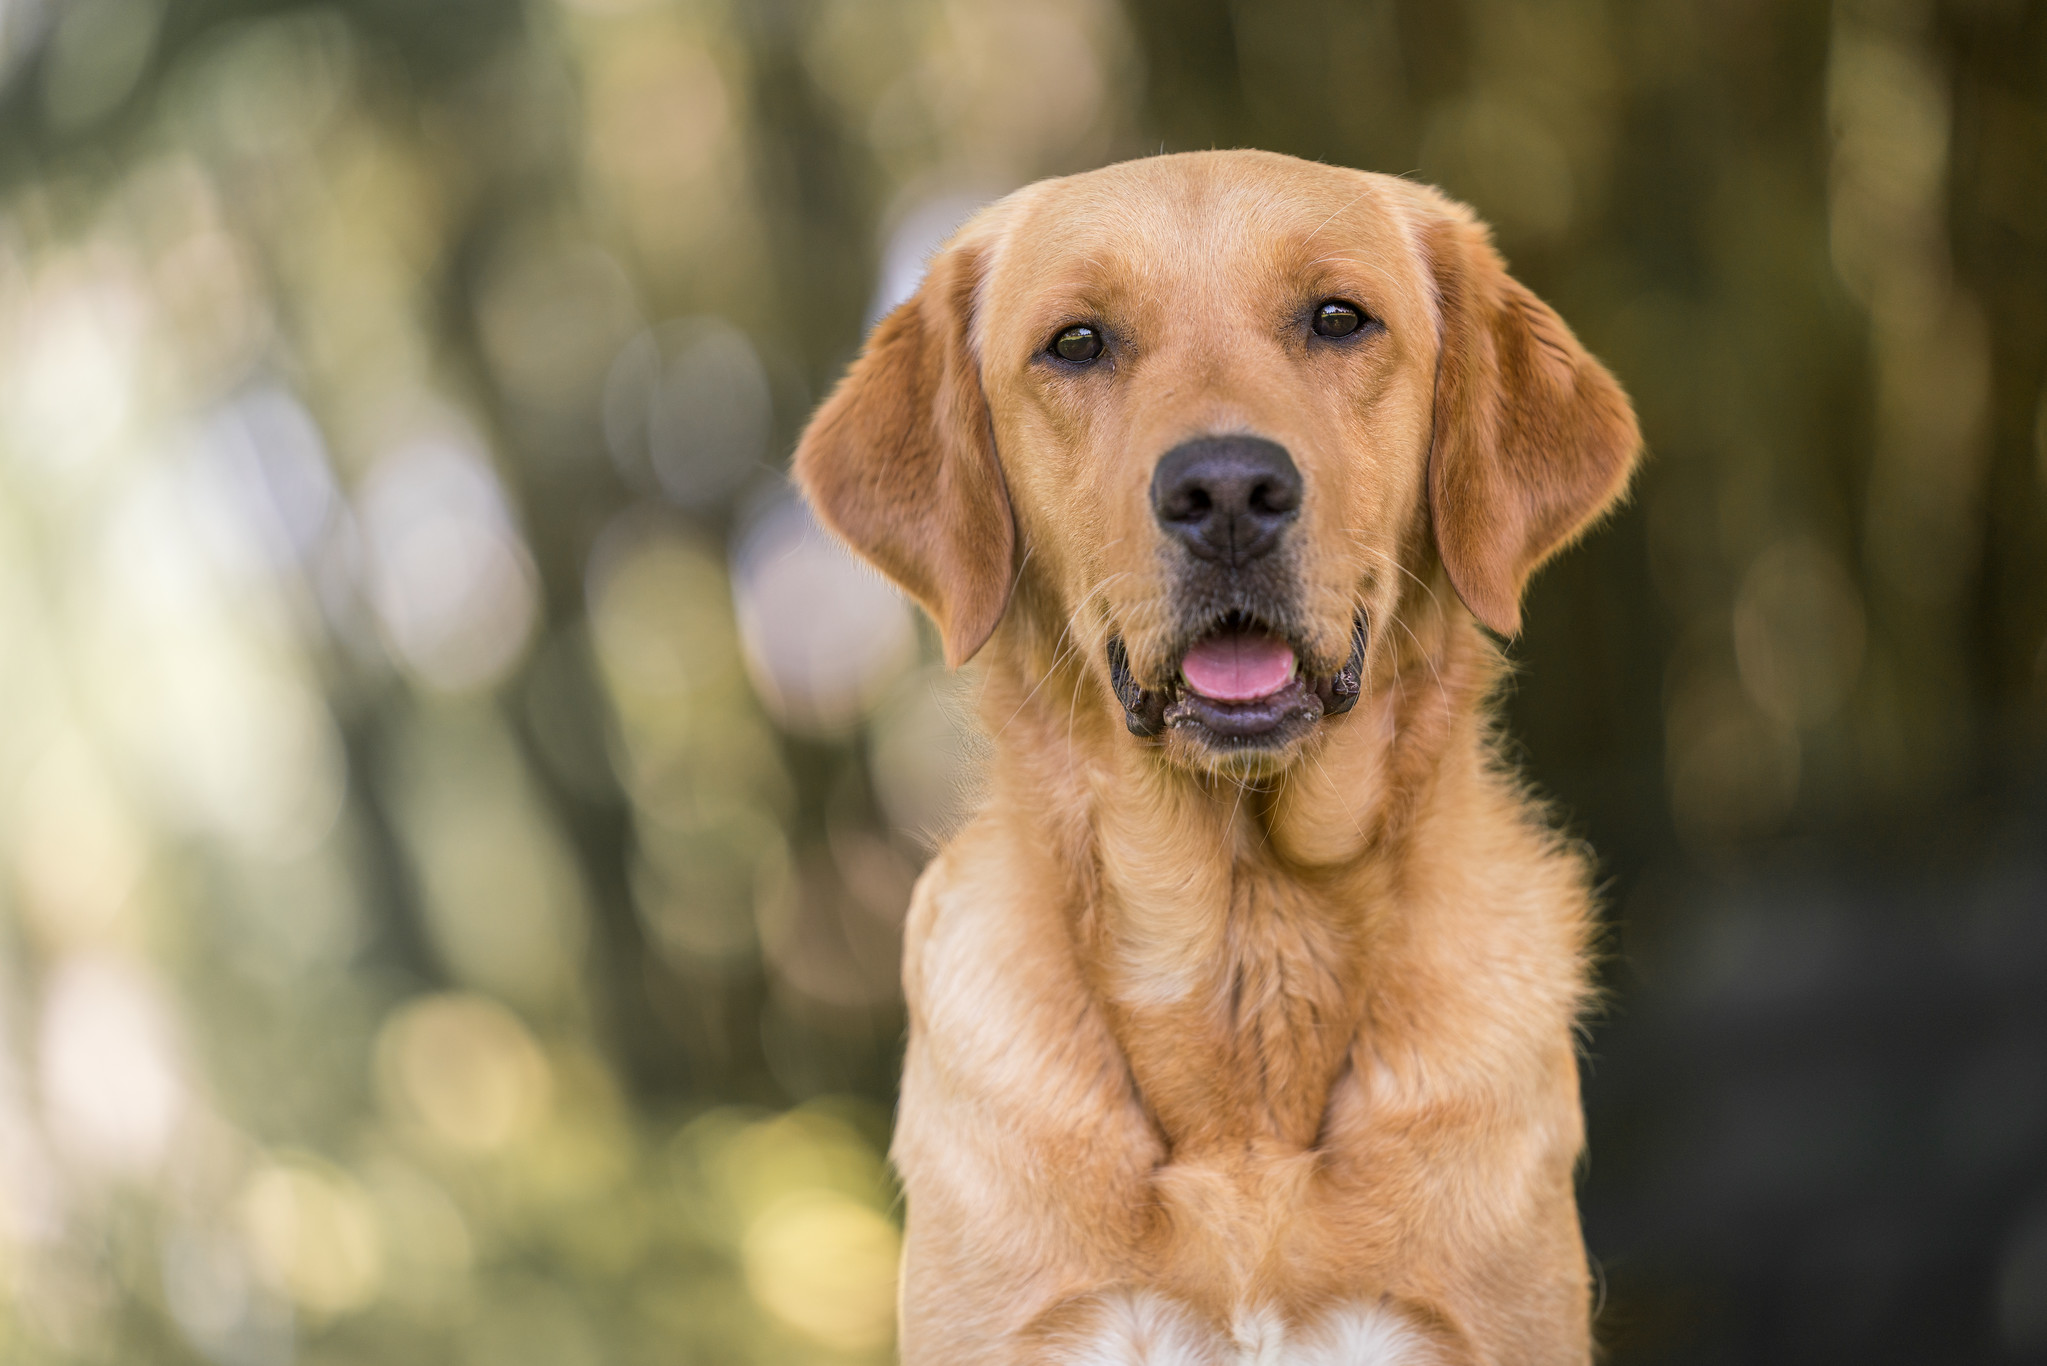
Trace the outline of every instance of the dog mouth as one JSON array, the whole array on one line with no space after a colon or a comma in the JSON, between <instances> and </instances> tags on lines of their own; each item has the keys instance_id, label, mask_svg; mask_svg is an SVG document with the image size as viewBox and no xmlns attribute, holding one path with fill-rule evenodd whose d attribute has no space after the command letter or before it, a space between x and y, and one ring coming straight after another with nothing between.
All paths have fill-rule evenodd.
<instances>
[{"instance_id":1,"label":"dog mouth","mask_svg":"<svg viewBox=\"0 0 2047 1366\"><path fill-rule=\"evenodd\" d=\"M1170 729L1183 730L1217 748L1269 747L1287 742L1326 717L1349 711L1358 699L1367 625L1361 612L1354 618L1348 659L1334 672L1315 674L1304 668L1298 644L1260 621L1233 612L1216 620L1180 652L1173 678L1162 686L1146 687L1137 680L1121 637L1112 637L1107 646L1112 685L1125 714L1126 727L1138 737L1155 737Z\"/></svg>"}]
</instances>

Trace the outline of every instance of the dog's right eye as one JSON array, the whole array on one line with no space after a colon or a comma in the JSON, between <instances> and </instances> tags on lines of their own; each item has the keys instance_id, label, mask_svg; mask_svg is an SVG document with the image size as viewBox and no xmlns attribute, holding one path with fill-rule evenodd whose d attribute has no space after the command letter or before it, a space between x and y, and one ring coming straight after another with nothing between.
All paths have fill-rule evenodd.
<instances>
[{"instance_id":1,"label":"dog's right eye","mask_svg":"<svg viewBox=\"0 0 2047 1366\"><path fill-rule=\"evenodd\" d=\"M1347 337L1357 332L1364 325L1365 316L1362 310L1344 300L1333 299L1321 303L1315 311L1313 329L1318 335L1333 339Z\"/></svg>"},{"instance_id":2,"label":"dog's right eye","mask_svg":"<svg viewBox=\"0 0 2047 1366\"><path fill-rule=\"evenodd\" d=\"M1103 349L1102 337L1097 329L1086 325L1076 325L1064 329L1054 338L1051 348L1052 352L1063 360L1075 363L1087 363L1099 357Z\"/></svg>"}]
</instances>

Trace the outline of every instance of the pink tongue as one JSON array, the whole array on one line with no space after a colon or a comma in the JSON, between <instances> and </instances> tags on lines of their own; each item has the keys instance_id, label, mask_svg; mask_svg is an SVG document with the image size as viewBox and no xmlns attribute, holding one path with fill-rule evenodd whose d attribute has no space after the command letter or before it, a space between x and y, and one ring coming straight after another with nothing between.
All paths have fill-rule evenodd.
<instances>
[{"instance_id":1,"label":"pink tongue","mask_svg":"<svg viewBox=\"0 0 2047 1366\"><path fill-rule=\"evenodd\" d=\"M1182 660L1182 672L1187 684L1200 694L1217 701L1240 702L1264 698L1285 686L1292 676L1295 662L1293 652L1281 641L1261 633L1232 633L1207 637L1196 644Z\"/></svg>"}]
</instances>

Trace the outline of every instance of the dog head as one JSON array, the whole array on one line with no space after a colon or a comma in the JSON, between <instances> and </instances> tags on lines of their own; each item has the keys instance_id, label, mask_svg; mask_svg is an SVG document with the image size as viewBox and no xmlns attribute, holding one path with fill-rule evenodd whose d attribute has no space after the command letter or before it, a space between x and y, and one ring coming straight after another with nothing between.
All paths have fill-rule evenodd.
<instances>
[{"instance_id":1,"label":"dog head","mask_svg":"<svg viewBox=\"0 0 2047 1366\"><path fill-rule=\"evenodd\" d=\"M1627 398L1552 310L1507 275L1484 230L1463 207L1411 182L1250 151L1154 157L1029 187L984 211L937 254L918 293L886 318L800 442L794 472L825 523L930 612L954 666L975 654L1011 611L1019 581L1059 638L1087 646L1104 704L1119 708L1131 733L1182 763L1246 776L1278 770L1368 687L1398 614L1445 577L1471 616L1502 635L1516 632L1527 578L1621 494L1640 443Z\"/></svg>"}]
</instances>

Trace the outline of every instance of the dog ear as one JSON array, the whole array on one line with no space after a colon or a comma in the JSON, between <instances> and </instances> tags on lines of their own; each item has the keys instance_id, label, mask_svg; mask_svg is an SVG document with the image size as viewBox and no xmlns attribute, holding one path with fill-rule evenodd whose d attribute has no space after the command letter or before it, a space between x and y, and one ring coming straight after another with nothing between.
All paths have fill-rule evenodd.
<instances>
[{"instance_id":1,"label":"dog ear","mask_svg":"<svg viewBox=\"0 0 2047 1366\"><path fill-rule=\"evenodd\" d=\"M1582 346L1556 313L1508 275L1484 228L1460 212L1437 216L1423 231L1440 305L1441 331L1428 476L1431 522L1440 557L1461 599L1484 625L1505 636L1519 632L1521 593L1532 573L1615 502L1627 483L1642 443L1633 409L1617 382Z\"/></svg>"},{"instance_id":2,"label":"dog ear","mask_svg":"<svg viewBox=\"0 0 2047 1366\"><path fill-rule=\"evenodd\" d=\"M922 605L939 628L947 664L956 668L974 655L991 635L1005 610L1014 576L1015 528L969 334L976 291L982 274L981 253L971 245L954 244L934 258L919 291L877 325L848 373L810 422L794 454L793 475L825 525Z\"/></svg>"}]
</instances>

